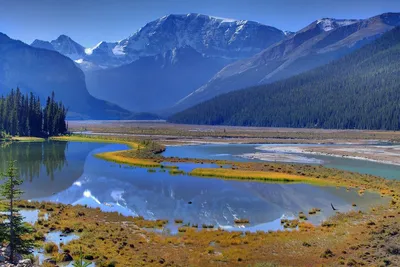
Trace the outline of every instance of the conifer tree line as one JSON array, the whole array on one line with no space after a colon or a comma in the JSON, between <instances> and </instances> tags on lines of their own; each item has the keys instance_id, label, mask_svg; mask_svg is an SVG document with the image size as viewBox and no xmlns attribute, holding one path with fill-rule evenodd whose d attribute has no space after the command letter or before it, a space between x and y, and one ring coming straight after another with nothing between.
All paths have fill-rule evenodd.
<instances>
[{"instance_id":1,"label":"conifer tree line","mask_svg":"<svg viewBox=\"0 0 400 267\"><path fill-rule=\"evenodd\" d=\"M354 129L400 130L400 27L396 27L373 42L339 59L328 64L293 77L270 84L262 85L221 95L171 116L168 121L174 123L221 125L307 128Z\"/></svg>"},{"instance_id":2,"label":"conifer tree line","mask_svg":"<svg viewBox=\"0 0 400 267\"><path fill-rule=\"evenodd\" d=\"M23 95L18 87L15 91L13 88L9 94L0 98L0 132L15 136L26 136L45 137L63 134L67 132L66 116L67 110L61 102L56 102L54 92L47 98L45 106L43 108L39 97L36 96L32 93Z\"/></svg>"}]
</instances>

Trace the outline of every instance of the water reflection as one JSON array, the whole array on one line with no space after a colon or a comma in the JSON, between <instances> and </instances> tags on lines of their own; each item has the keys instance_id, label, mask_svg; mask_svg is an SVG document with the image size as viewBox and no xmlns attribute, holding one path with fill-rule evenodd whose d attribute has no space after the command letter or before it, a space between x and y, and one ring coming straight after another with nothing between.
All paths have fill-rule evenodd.
<instances>
[{"instance_id":1,"label":"water reflection","mask_svg":"<svg viewBox=\"0 0 400 267\"><path fill-rule=\"evenodd\" d=\"M41 173L41 168L44 167L47 175L51 180L54 180L54 173L63 169L63 168L66 163L66 158L65 153L69 143L63 142L38 142L36 143L5 143L0 150L0 160L1 158L0 168L3 172L8 166L7 160L16 160L19 173L20 176L29 181L33 181L33 179L39 177Z\"/></svg>"},{"instance_id":2,"label":"water reflection","mask_svg":"<svg viewBox=\"0 0 400 267\"><path fill-rule=\"evenodd\" d=\"M231 181L215 179L199 178L183 175L172 176L167 172L148 173L146 169L125 166L103 161L92 156L96 152L124 149L117 145L108 145L90 153L86 160L84 174L69 189L45 199L57 202L86 205L93 207L98 207L106 211L117 211L125 215L141 215L148 219L167 219L172 222L176 219L183 219L186 223L203 224L211 224L230 229L235 229L234 220L240 218L250 219L251 224L247 226L246 230L266 230L280 228L280 218L296 216L299 211L307 212L314 207L322 208L322 212L315 216L309 217L310 221L317 224L334 213L330 206L331 202L341 211L347 211L353 209L366 209L372 203L379 203L383 200L379 195L368 193L361 197L354 191L348 192L344 189L338 189L330 187L321 187L303 184L277 184ZM198 166L186 163L178 166L182 169L189 170ZM352 207L352 202L357 203L357 207ZM172 224L172 228L177 227Z\"/></svg>"},{"instance_id":3,"label":"water reflection","mask_svg":"<svg viewBox=\"0 0 400 267\"><path fill-rule=\"evenodd\" d=\"M333 214L330 203L341 211L347 211L353 209L366 209L372 203L387 201L376 194L367 193L361 197L356 192L328 187L321 187L303 184L274 184L231 181L194 177L183 175L174 176L160 170L150 173L145 169L126 166L104 161L94 157L95 153L125 149L125 145L86 143L44 142L46 143L14 143L0 150L1 167L4 169L10 156L18 161L20 174L26 181L23 185L26 199L42 200L99 207L106 211L117 211L126 215L141 215L148 219L182 219L193 224L211 224L230 229L239 229L234 224L234 219L249 219L251 223L245 230L266 230L280 228L280 218L296 216L299 211L307 212L314 207L321 208L323 212L309 218L313 223L317 223ZM187 172L198 165L186 163L178 166ZM178 227L172 223L171 229ZM352 207L353 201L358 207ZM205 163L202 167L208 167Z\"/></svg>"},{"instance_id":4,"label":"water reflection","mask_svg":"<svg viewBox=\"0 0 400 267\"><path fill-rule=\"evenodd\" d=\"M78 143L56 142L49 141L49 142L26 143L19 142L4 144L0 150L0 171L3 172L7 169L9 160L17 160L17 166L20 177L25 181L21 187L25 192L24 197L29 199L48 196L55 194L68 188L83 174L85 160L90 151L103 145L99 144L87 143Z\"/></svg>"}]
</instances>

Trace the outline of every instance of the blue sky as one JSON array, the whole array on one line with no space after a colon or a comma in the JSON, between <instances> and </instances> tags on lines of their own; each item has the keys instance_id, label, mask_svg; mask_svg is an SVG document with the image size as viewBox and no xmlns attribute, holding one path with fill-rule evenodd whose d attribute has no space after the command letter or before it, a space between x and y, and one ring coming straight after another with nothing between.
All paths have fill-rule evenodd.
<instances>
[{"instance_id":1,"label":"blue sky","mask_svg":"<svg viewBox=\"0 0 400 267\"><path fill-rule=\"evenodd\" d=\"M19 39L25 42L29 43L36 39L51 40L56 38L61 34L65 34L87 47L92 46L101 41L116 41L127 37L148 22L168 14L201 13L214 16L257 21L284 30L296 31L317 19L322 17L345 18L365 18L386 12L400 12L400 0L263 0L128 0L0 0L0 31L15 39Z\"/></svg>"}]
</instances>

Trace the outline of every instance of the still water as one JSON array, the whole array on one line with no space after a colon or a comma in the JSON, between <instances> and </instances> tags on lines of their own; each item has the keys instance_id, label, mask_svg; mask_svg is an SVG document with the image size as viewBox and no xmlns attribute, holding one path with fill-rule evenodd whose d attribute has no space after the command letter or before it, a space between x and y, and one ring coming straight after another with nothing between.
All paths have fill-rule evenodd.
<instances>
[{"instance_id":1,"label":"still water","mask_svg":"<svg viewBox=\"0 0 400 267\"><path fill-rule=\"evenodd\" d=\"M24 198L34 200L42 200L99 207L106 211L117 211L125 215L139 215L149 219L183 219L185 223L210 224L229 229L238 229L244 227L233 224L235 219L244 218L250 220L250 224L246 226L246 230L272 230L281 229L280 219L284 217L292 217L301 211L306 213L313 207L321 208L322 212L315 216L308 216L312 223L318 223L333 214L331 203L342 212L354 209L366 209L372 204L378 204L388 200L370 192L360 196L356 192L330 187L321 187L303 184L278 184L232 181L207 178L198 178L185 175L171 175L167 172L150 172L146 169L127 166L105 161L94 157L95 153L125 149L126 145L76 142L45 142L43 143L14 143L0 148L0 158L3 171L6 166L6 161L11 158L18 161L19 174L25 181L22 188L26 192ZM166 156L180 152L177 156L192 157L211 156L207 147L199 147L167 148ZM240 147L232 146L232 150L225 146L221 149L212 147L211 152L219 152L216 158L235 159L246 160L234 155L254 148L246 146ZM187 163L178 165L180 169L187 171L199 166ZM172 231L176 230L176 226L172 223L168 226ZM357 203L357 208L352 207L352 203Z\"/></svg>"}]
</instances>

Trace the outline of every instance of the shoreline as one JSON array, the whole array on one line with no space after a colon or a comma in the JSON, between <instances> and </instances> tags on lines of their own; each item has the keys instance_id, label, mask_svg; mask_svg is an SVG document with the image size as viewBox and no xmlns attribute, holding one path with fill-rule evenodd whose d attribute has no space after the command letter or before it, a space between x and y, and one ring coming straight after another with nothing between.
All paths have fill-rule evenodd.
<instances>
[{"instance_id":1,"label":"shoreline","mask_svg":"<svg viewBox=\"0 0 400 267\"><path fill-rule=\"evenodd\" d=\"M343 154L342 155L333 153L317 151L311 151L306 148L296 146L290 147L279 148L277 149L271 146L271 149L266 149L267 145L262 145L257 149L261 151L265 151L277 153L283 153L295 155L310 155L325 156L339 158L351 159L370 162L374 162L377 163L390 165L395 166L400 166L400 162L393 161L387 160L383 160L375 159L364 156L365 157L361 156L347 155ZM308 149L316 149L316 147L308 147ZM325 147L321 146L321 148L327 149L327 147Z\"/></svg>"},{"instance_id":2,"label":"shoreline","mask_svg":"<svg viewBox=\"0 0 400 267\"><path fill-rule=\"evenodd\" d=\"M293 149L291 150L267 149L255 148L256 150L273 152L278 154L276 158L282 158L282 160L276 159L278 160L269 159L271 160L266 159L269 153L258 152L250 153L246 153L238 156L243 158L258 159L267 162L287 163L312 164L323 164L323 160L303 157L304 155L312 155L332 157L339 158L351 159L363 161L373 162L383 164L395 166L400 166L400 162L385 160L374 159L372 158L360 156L342 155L337 154L333 153L324 152L310 151L301 147L295 147L299 144L291 143L280 143L282 144L277 143L276 145L293 145ZM250 143L226 142L210 142L206 141L196 142L192 142L188 141L190 142L185 143L166 145L166 147L198 146L207 145L252 145L267 146L270 144L260 143L256 144ZM334 145L337 146L343 145L345 146L352 145L360 145L357 143L338 143ZM290 157L296 158L295 157L303 158L305 159L293 160L289 160ZM306 145L320 145L322 148L325 144L303 144ZM316 147L310 147L312 149ZM323 148L328 148L326 146Z\"/></svg>"}]
</instances>

